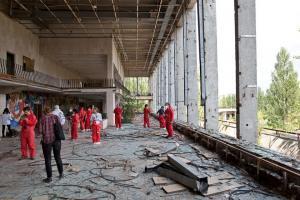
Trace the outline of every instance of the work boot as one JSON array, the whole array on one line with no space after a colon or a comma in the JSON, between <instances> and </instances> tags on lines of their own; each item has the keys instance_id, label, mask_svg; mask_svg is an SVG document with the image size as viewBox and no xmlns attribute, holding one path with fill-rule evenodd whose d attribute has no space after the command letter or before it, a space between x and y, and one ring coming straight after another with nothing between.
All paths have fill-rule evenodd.
<instances>
[{"instance_id":1,"label":"work boot","mask_svg":"<svg viewBox=\"0 0 300 200\"><path fill-rule=\"evenodd\" d=\"M24 160L28 158L24 156L23 156L18 159L20 160Z\"/></svg>"},{"instance_id":2,"label":"work boot","mask_svg":"<svg viewBox=\"0 0 300 200\"><path fill-rule=\"evenodd\" d=\"M35 158L33 157L29 158L32 160L35 160Z\"/></svg>"},{"instance_id":3,"label":"work boot","mask_svg":"<svg viewBox=\"0 0 300 200\"><path fill-rule=\"evenodd\" d=\"M65 175L61 174L59 175L59 179L61 179L65 177L63 176Z\"/></svg>"},{"instance_id":4,"label":"work boot","mask_svg":"<svg viewBox=\"0 0 300 200\"><path fill-rule=\"evenodd\" d=\"M52 178L47 178L43 179L44 184L45 183L49 183L52 182Z\"/></svg>"}]
</instances>

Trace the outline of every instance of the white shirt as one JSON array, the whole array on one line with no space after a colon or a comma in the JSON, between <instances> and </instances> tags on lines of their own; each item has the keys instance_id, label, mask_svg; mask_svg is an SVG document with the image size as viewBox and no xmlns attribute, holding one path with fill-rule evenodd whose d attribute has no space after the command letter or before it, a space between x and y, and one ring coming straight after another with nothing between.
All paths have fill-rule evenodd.
<instances>
[{"instance_id":1,"label":"white shirt","mask_svg":"<svg viewBox=\"0 0 300 200\"><path fill-rule=\"evenodd\" d=\"M97 122L101 122L102 120L102 115L99 113L93 113L90 120L91 121L91 125L94 121Z\"/></svg>"},{"instance_id":2,"label":"white shirt","mask_svg":"<svg viewBox=\"0 0 300 200\"><path fill-rule=\"evenodd\" d=\"M11 113L7 113L9 114L2 114L1 119L2 125L10 125L11 124L10 120L12 120L12 116Z\"/></svg>"},{"instance_id":3,"label":"white shirt","mask_svg":"<svg viewBox=\"0 0 300 200\"><path fill-rule=\"evenodd\" d=\"M55 109L52 113L52 114L57 116L59 118L61 125L64 125L65 123L65 117L63 113L60 109Z\"/></svg>"}]
</instances>

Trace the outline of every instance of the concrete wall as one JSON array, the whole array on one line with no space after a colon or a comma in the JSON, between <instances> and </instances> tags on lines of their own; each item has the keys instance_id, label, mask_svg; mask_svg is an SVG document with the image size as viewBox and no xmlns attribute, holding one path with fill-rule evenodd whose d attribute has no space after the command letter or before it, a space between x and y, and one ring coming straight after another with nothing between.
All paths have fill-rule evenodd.
<instances>
[{"instance_id":1,"label":"concrete wall","mask_svg":"<svg viewBox=\"0 0 300 200\"><path fill-rule=\"evenodd\" d=\"M119 52L118 52L116 47L116 43L112 40L112 61L114 66L115 66L119 73L123 81L124 79L124 70L123 66L121 62L121 58Z\"/></svg>"},{"instance_id":2,"label":"concrete wall","mask_svg":"<svg viewBox=\"0 0 300 200\"><path fill-rule=\"evenodd\" d=\"M48 56L57 61L62 63L69 68L78 72L81 76L81 78L85 78L100 79L110 77L108 78L113 78L112 61L112 46L111 39L96 38L42 38L40 44L41 54ZM73 61L69 58L74 58Z\"/></svg>"},{"instance_id":3,"label":"concrete wall","mask_svg":"<svg viewBox=\"0 0 300 200\"><path fill-rule=\"evenodd\" d=\"M63 78L69 78L78 77L78 75L64 68L45 56L40 55L39 46L40 42L38 37L32 33L23 26L15 21L11 19L2 13L0 13L0 58L6 59L7 52L13 53L15 56L15 64L23 64L23 56L25 56L35 60L35 70L38 71L49 74L56 77Z\"/></svg>"}]
</instances>

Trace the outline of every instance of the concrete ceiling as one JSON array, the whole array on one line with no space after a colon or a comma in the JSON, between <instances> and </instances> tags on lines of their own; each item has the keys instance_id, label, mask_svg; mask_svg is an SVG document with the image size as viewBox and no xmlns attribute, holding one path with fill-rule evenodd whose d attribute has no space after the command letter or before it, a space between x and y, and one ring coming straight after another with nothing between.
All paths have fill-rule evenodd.
<instances>
[{"instance_id":1,"label":"concrete ceiling","mask_svg":"<svg viewBox=\"0 0 300 200\"><path fill-rule=\"evenodd\" d=\"M1 0L3 10L9 15L14 18L41 38L68 38L72 37L77 38L114 38L117 44L118 50L121 54L126 76L149 76L163 51L164 47L168 44L172 33L180 19L184 7L195 0Z\"/></svg>"}]
</instances>

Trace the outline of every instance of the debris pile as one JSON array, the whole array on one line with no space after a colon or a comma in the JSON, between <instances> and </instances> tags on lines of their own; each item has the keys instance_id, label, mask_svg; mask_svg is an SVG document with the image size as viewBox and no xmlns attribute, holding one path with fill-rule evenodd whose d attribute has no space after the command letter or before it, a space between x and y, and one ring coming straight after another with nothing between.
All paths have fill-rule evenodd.
<instances>
[{"instance_id":1,"label":"debris pile","mask_svg":"<svg viewBox=\"0 0 300 200\"><path fill-rule=\"evenodd\" d=\"M154 171L161 175L160 177L153 177L154 185L163 185L162 188L166 193L171 193L183 191L189 189L204 196L207 196L220 193L236 188L242 187L244 185L239 184L232 180L235 177L226 172L224 173L218 173L213 176L206 175L205 173L201 172L191 165L191 161L185 159L172 154L168 154L168 160L158 165L154 166L145 166L145 172L152 172ZM175 185L172 181L176 181Z\"/></svg>"}]
</instances>

